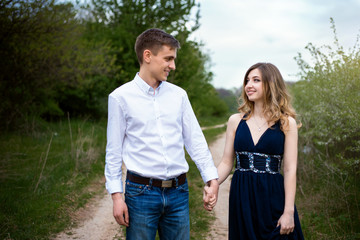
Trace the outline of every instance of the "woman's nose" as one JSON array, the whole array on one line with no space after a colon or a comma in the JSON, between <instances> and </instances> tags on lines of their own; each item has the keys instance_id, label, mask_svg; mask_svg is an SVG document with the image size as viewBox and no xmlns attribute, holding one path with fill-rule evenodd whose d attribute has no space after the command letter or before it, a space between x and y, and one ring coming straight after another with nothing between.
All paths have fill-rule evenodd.
<instances>
[{"instance_id":1,"label":"woman's nose","mask_svg":"<svg viewBox=\"0 0 360 240\"><path fill-rule=\"evenodd\" d=\"M252 87L253 86L253 82L250 80L248 80L245 86L246 87Z\"/></svg>"}]
</instances>

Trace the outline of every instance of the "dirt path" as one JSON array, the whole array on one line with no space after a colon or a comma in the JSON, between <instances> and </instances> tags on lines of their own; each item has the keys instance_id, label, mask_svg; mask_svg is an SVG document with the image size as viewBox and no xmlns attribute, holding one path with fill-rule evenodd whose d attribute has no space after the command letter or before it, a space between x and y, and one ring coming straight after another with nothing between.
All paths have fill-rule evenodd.
<instances>
[{"instance_id":1,"label":"dirt path","mask_svg":"<svg viewBox=\"0 0 360 240\"><path fill-rule=\"evenodd\" d=\"M214 222L210 228L211 230L209 235L208 240L223 240L228 239L228 200L230 184L230 177L228 177L220 186L219 190L219 194L217 203L214 209L214 213L216 218ZM225 133L222 133L209 147L211 152L216 166L218 166L221 160L222 155L224 150L225 142Z\"/></svg>"},{"instance_id":2,"label":"dirt path","mask_svg":"<svg viewBox=\"0 0 360 240\"><path fill-rule=\"evenodd\" d=\"M54 240L69 240L73 239L100 240L125 239L120 226L115 221L112 214L112 201L110 196L104 190L104 194L95 199L86 207L75 215L79 215L80 222L76 228L66 230L55 237ZM228 178L220 187L218 201L213 213L217 219L212 224L210 233L207 239L210 240L218 240L227 239L228 206L228 196L230 184ZM209 147L214 159L215 165L217 166L221 159L223 153L225 142L225 133L219 136Z\"/></svg>"},{"instance_id":3,"label":"dirt path","mask_svg":"<svg viewBox=\"0 0 360 240\"><path fill-rule=\"evenodd\" d=\"M115 221L112 215L112 201L109 195L107 194L95 204L88 209L91 213L89 214L89 218L79 225L77 228L65 231L58 235L55 239L58 240L83 239L96 240L110 240L116 237L121 237L120 227Z\"/></svg>"},{"instance_id":4,"label":"dirt path","mask_svg":"<svg viewBox=\"0 0 360 240\"><path fill-rule=\"evenodd\" d=\"M104 240L121 239L125 239L120 226L116 222L113 216L112 212L113 206L111 196L104 190L104 194L97 198L93 199L90 204L83 209L76 213L76 215L79 215L80 222L76 228L66 230L55 237L54 240L69 240L73 239L82 240ZM123 169L124 174L125 169Z\"/></svg>"}]
</instances>

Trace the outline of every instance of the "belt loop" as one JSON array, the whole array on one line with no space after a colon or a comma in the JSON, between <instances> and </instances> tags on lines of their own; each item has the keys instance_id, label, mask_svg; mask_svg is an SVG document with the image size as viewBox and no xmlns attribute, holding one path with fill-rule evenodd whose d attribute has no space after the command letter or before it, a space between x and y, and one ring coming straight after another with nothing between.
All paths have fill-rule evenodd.
<instances>
[{"instance_id":1,"label":"belt loop","mask_svg":"<svg viewBox=\"0 0 360 240\"><path fill-rule=\"evenodd\" d=\"M175 187L178 187L178 177L175 177Z\"/></svg>"},{"instance_id":2,"label":"belt loop","mask_svg":"<svg viewBox=\"0 0 360 240\"><path fill-rule=\"evenodd\" d=\"M150 178L149 183L149 187L152 187L152 184L153 180L154 179Z\"/></svg>"}]
</instances>

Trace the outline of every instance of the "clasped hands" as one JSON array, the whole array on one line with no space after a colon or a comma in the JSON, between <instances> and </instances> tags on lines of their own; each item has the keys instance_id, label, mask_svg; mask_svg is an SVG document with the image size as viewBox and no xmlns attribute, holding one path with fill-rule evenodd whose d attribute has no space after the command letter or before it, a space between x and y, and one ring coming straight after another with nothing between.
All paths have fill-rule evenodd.
<instances>
[{"instance_id":1,"label":"clasped hands","mask_svg":"<svg viewBox=\"0 0 360 240\"><path fill-rule=\"evenodd\" d=\"M216 204L218 196L219 184L217 179L213 179L206 184L203 191L203 196L204 208L209 211L212 211Z\"/></svg>"}]
</instances>

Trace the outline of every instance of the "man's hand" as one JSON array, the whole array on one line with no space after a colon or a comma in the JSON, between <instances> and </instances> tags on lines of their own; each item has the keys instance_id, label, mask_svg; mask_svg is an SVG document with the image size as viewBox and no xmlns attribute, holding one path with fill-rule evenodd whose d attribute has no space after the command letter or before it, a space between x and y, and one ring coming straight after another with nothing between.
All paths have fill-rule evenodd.
<instances>
[{"instance_id":1,"label":"man's hand","mask_svg":"<svg viewBox=\"0 0 360 240\"><path fill-rule=\"evenodd\" d=\"M212 179L214 180L209 181L205 187L204 188L203 194L204 208L209 211L210 211L215 207L217 200L218 196L218 192L219 186L217 179Z\"/></svg>"},{"instance_id":2,"label":"man's hand","mask_svg":"<svg viewBox=\"0 0 360 240\"><path fill-rule=\"evenodd\" d=\"M128 227L129 225L129 218L128 209L126 204L121 195L121 193L114 193L112 194L113 206L113 215L117 223L124 226Z\"/></svg>"}]
</instances>

